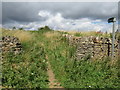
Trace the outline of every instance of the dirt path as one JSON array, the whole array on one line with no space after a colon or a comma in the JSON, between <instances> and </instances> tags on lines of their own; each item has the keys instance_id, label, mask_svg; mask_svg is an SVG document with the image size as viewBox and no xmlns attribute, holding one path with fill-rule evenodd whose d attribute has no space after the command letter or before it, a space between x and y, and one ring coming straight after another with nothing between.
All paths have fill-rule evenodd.
<instances>
[{"instance_id":1,"label":"dirt path","mask_svg":"<svg viewBox=\"0 0 120 90\"><path fill-rule=\"evenodd\" d=\"M49 61L48 62L48 68L47 75L48 73L50 83L49 84L49 88L64 88L60 86L60 82L59 84L55 78L55 76L53 72Z\"/></svg>"}]
</instances>

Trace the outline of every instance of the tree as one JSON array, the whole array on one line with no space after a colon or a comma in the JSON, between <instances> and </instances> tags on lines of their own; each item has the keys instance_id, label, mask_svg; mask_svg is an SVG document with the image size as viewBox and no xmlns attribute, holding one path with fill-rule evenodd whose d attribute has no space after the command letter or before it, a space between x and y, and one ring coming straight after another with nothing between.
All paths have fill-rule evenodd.
<instances>
[{"instance_id":1,"label":"tree","mask_svg":"<svg viewBox=\"0 0 120 90\"><path fill-rule=\"evenodd\" d=\"M23 30L23 28L19 28L19 30Z\"/></svg>"},{"instance_id":2,"label":"tree","mask_svg":"<svg viewBox=\"0 0 120 90\"><path fill-rule=\"evenodd\" d=\"M46 29L44 30L49 30L51 29L47 26L43 27Z\"/></svg>"},{"instance_id":3,"label":"tree","mask_svg":"<svg viewBox=\"0 0 120 90\"><path fill-rule=\"evenodd\" d=\"M38 28L38 31L43 30L45 31L52 30L47 26L43 27Z\"/></svg>"},{"instance_id":4,"label":"tree","mask_svg":"<svg viewBox=\"0 0 120 90\"><path fill-rule=\"evenodd\" d=\"M11 28L14 30L17 28L15 27Z\"/></svg>"},{"instance_id":5,"label":"tree","mask_svg":"<svg viewBox=\"0 0 120 90\"><path fill-rule=\"evenodd\" d=\"M42 27L38 28L38 31L45 29L43 28L45 27Z\"/></svg>"}]
</instances>

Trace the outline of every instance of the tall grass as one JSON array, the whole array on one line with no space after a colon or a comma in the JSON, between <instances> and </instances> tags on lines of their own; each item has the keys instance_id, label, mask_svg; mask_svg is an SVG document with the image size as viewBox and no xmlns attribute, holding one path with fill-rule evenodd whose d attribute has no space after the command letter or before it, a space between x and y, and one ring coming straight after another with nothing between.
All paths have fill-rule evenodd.
<instances>
[{"instance_id":1,"label":"tall grass","mask_svg":"<svg viewBox=\"0 0 120 90\"><path fill-rule=\"evenodd\" d=\"M59 37L59 39L56 39L57 37L56 35L56 38L55 37L46 41L49 44L46 44L46 51L51 64L54 71L56 77L61 83L63 87L68 88L118 88L119 86L119 76L118 71L119 69L117 64L118 62L118 60L117 60L114 62L108 58L103 58L105 59L101 60L98 59L94 61L95 60L75 60L72 56L74 55L75 51L75 47L69 46L68 45L66 41L65 43L65 39Z\"/></svg>"},{"instance_id":2,"label":"tall grass","mask_svg":"<svg viewBox=\"0 0 120 90\"><path fill-rule=\"evenodd\" d=\"M51 57L52 61L51 62L55 73L57 78L61 83L63 87L68 88L119 88L119 81L120 83L119 74L119 69L118 62L114 63L110 61L112 60L107 59L107 58L103 60L99 60L99 59L95 61L95 62L91 60L87 60L87 61L83 59L84 60L74 60L73 58L69 58L61 55L58 49L54 54L56 57L56 59L55 59ZM67 56L69 56L68 54ZM59 54L56 54L57 53Z\"/></svg>"},{"instance_id":3,"label":"tall grass","mask_svg":"<svg viewBox=\"0 0 120 90\"><path fill-rule=\"evenodd\" d=\"M19 38L22 36L22 37L26 36L27 37L32 36L32 38L28 39L21 39L22 44L23 48L23 53L20 55L15 56L12 54L6 54L6 55L3 61L3 86L8 87L27 87L34 88L39 87L44 88L48 87L48 82L49 84L48 78L46 73L47 67L47 61L49 60L56 77L59 81L63 87L68 88L118 88L120 80L119 79L120 73L118 72L119 70L118 64L119 59L114 62L112 62L109 58L105 58L102 60L96 59L98 60L88 60L85 58L87 60L75 60L73 56L77 48L73 46L69 46L66 40L62 35L64 33L57 31L42 30L29 32L25 31L6 31L8 30L4 31L3 35L15 35L20 34L16 32L21 32L25 35L20 35ZM93 32L89 33L90 32L86 33L80 33L80 35L87 35L85 36L93 35L97 35Z\"/></svg>"},{"instance_id":4,"label":"tall grass","mask_svg":"<svg viewBox=\"0 0 120 90\"><path fill-rule=\"evenodd\" d=\"M4 36L8 35L6 36L13 36L18 37L21 42L24 42L32 40L34 37L35 36L28 31L18 30L10 30L2 29L2 35Z\"/></svg>"},{"instance_id":5,"label":"tall grass","mask_svg":"<svg viewBox=\"0 0 120 90\"><path fill-rule=\"evenodd\" d=\"M56 32L52 31L54 32L51 31L49 32L44 33L45 37L50 38L52 38L60 36L61 35L57 32Z\"/></svg>"},{"instance_id":6,"label":"tall grass","mask_svg":"<svg viewBox=\"0 0 120 90\"><path fill-rule=\"evenodd\" d=\"M12 53L7 53L2 57L4 57L2 63L2 74L3 72L2 83L3 87L10 88L47 88L49 80L48 82L47 70L47 66L46 62L47 62L45 58L45 52L44 48L39 41L40 38L35 38L37 37L37 33L35 34L31 32L27 31L23 31L15 30L17 31L4 30L3 33L3 35L15 36L19 38L21 42L22 46L22 50L23 50L21 54L15 55Z\"/></svg>"},{"instance_id":7,"label":"tall grass","mask_svg":"<svg viewBox=\"0 0 120 90\"><path fill-rule=\"evenodd\" d=\"M99 36L106 37L110 37L110 34L103 33L99 33L95 31L82 32L73 31L69 31L68 34L80 37L82 37L87 36L85 37L92 36Z\"/></svg>"}]
</instances>

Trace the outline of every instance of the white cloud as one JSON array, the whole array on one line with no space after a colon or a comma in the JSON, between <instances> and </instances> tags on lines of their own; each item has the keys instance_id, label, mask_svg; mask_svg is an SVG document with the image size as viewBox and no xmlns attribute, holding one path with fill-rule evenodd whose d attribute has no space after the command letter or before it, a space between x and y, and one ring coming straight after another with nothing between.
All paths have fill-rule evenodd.
<instances>
[{"instance_id":1,"label":"white cloud","mask_svg":"<svg viewBox=\"0 0 120 90\"><path fill-rule=\"evenodd\" d=\"M74 19L76 20L72 19L67 19L63 17L61 13L57 12L56 14L52 14L52 13L48 11L43 11L43 10L41 11L37 14L41 17L46 19L44 21L36 22L32 22L25 25L26 24L22 24L15 22L17 23L13 23L13 25L12 24L12 23L5 26L8 26L15 26L19 28L22 27L27 30L36 30L40 27L42 27L46 25L55 30L69 30L84 31L98 31L107 32L105 31L111 32L112 30L112 24L108 24L107 21L105 22L99 19L93 20L88 18Z\"/></svg>"},{"instance_id":2,"label":"white cloud","mask_svg":"<svg viewBox=\"0 0 120 90\"><path fill-rule=\"evenodd\" d=\"M62 15L62 14L58 12L59 13L54 14L54 15L47 11L41 11L40 10L39 15L43 17L49 17L44 21L39 24L43 26L47 25L51 27L52 29L59 30L69 30L84 31L94 31L92 30L97 31L103 31L103 32L107 31L111 31L111 24L107 24L107 22L103 22L102 20L98 19L94 20L87 18L83 18L78 20L77 18L77 20L69 19L65 19Z\"/></svg>"},{"instance_id":3,"label":"white cloud","mask_svg":"<svg viewBox=\"0 0 120 90\"><path fill-rule=\"evenodd\" d=\"M51 13L50 15L50 12L42 10L43 11L41 11L37 14L42 17L50 17Z\"/></svg>"}]
</instances>

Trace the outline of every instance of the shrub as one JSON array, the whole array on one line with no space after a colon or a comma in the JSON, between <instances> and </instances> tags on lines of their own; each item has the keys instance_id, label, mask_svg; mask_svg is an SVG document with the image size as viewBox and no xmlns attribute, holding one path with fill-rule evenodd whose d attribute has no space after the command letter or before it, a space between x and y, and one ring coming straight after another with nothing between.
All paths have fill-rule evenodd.
<instances>
[{"instance_id":1,"label":"shrub","mask_svg":"<svg viewBox=\"0 0 120 90\"><path fill-rule=\"evenodd\" d=\"M50 31L51 29L47 26L42 27L38 28L38 31Z\"/></svg>"},{"instance_id":2,"label":"shrub","mask_svg":"<svg viewBox=\"0 0 120 90\"><path fill-rule=\"evenodd\" d=\"M119 32L117 37L120 41L120 34Z\"/></svg>"},{"instance_id":3,"label":"shrub","mask_svg":"<svg viewBox=\"0 0 120 90\"><path fill-rule=\"evenodd\" d=\"M82 36L82 34L77 32L78 33L76 33L73 35L78 37Z\"/></svg>"}]
</instances>

